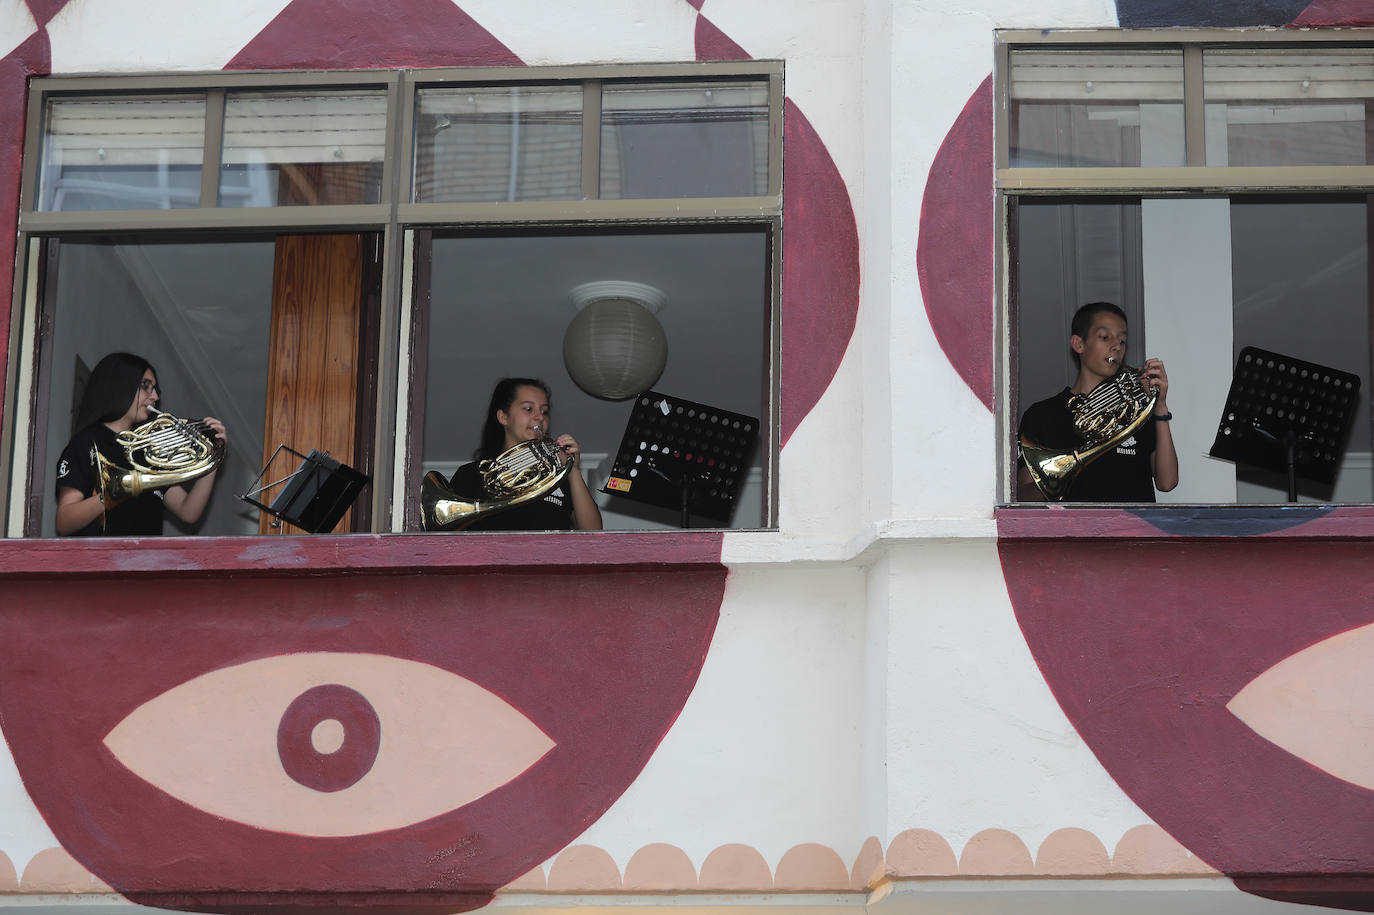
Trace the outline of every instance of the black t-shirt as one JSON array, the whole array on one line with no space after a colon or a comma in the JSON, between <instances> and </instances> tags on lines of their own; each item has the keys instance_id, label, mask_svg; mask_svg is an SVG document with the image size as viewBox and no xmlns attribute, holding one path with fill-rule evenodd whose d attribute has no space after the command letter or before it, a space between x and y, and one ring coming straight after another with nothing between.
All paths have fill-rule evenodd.
<instances>
[{"instance_id":1,"label":"black t-shirt","mask_svg":"<svg viewBox=\"0 0 1374 915\"><path fill-rule=\"evenodd\" d=\"M463 530L482 531L514 531L569 530L574 529L572 501L566 477L542 496L513 508L485 516ZM458 467L449 483L449 488L462 498L490 502L493 498L484 491L476 462ZM575 467L570 473L578 472Z\"/></svg>"},{"instance_id":2,"label":"black t-shirt","mask_svg":"<svg viewBox=\"0 0 1374 915\"><path fill-rule=\"evenodd\" d=\"M63 488L75 489L87 498L98 490L99 483L91 448L98 447L104 459L127 471L127 458L116 439L116 433L101 422L96 422L77 433L63 450L57 468L56 491L59 496ZM120 503L108 512L107 523L103 527L99 518L80 530L74 532L72 536L156 536L162 534L163 508L162 491L148 491Z\"/></svg>"},{"instance_id":3,"label":"black t-shirt","mask_svg":"<svg viewBox=\"0 0 1374 915\"><path fill-rule=\"evenodd\" d=\"M1156 433L1153 420L1147 420L1135 433L1082 468L1064 497L1065 501L1092 502L1155 502L1155 495L1151 459L1156 447ZM1039 446L1064 452L1082 450L1083 446L1068 407L1071 390L1067 387L1058 394L1034 404L1023 413L1020 425L1020 437Z\"/></svg>"}]
</instances>

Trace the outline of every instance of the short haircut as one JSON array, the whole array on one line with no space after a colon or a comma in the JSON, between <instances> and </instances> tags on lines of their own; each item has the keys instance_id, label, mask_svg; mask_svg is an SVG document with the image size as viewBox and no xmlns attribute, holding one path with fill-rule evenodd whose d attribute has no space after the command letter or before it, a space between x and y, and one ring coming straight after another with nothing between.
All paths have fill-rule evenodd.
<instances>
[{"instance_id":1,"label":"short haircut","mask_svg":"<svg viewBox=\"0 0 1374 915\"><path fill-rule=\"evenodd\" d=\"M1085 304L1076 311L1071 322L1071 334L1082 338L1086 337L1092 326L1093 317L1101 313L1110 313L1120 318L1123 322L1128 324L1126 315L1122 309L1113 303L1103 301Z\"/></svg>"}]
</instances>

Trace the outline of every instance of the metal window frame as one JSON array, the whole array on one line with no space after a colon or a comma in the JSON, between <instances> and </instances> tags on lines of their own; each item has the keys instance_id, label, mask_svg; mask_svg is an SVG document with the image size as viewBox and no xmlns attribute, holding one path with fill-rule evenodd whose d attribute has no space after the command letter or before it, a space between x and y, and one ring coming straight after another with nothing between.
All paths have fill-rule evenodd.
<instances>
[{"instance_id":1,"label":"metal window frame","mask_svg":"<svg viewBox=\"0 0 1374 915\"><path fill-rule=\"evenodd\" d=\"M399 399L413 350L408 323L410 250L405 240L417 229L461 226L497 229L675 224L687 228L729 223L757 225L769 231L768 341L769 449L766 455L765 527L777 526L777 447L780 426L779 377L784 69L782 60L755 61L328 71L245 71L139 75L79 74L34 78L29 84L3 414L9 420L0 424L0 515L7 537L23 530L28 477L32 470L27 445L30 434L16 434L14 418L44 409L33 401L38 312L35 297L41 238L104 234L359 230L381 233L383 289L376 358L378 370L374 449L373 532L402 530L392 524L397 454L396 436L412 434ZM536 83L582 84L584 95L583 144L595 154L583 168L583 200L494 204L412 203L416 90L478 83L514 85ZM600 89L604 84L625 81L691 81L728 78L765 79L768 86L768 193L758 197L595 200L599 177ZM385 89L388 101L381 197L377 204L337 206L218 207L218 192L225 98L235 90L335 90L349 88ZM47 100L56 96L200 93L207 101L199 208L65 212L35 210Z\"/></svg>"},{"instance_id":2,"label":"metal window frame","mask_svg":"<svg viewBox=\"0 0 1374 915\"><path fill-rule=\"evenodd\" d=\"M1012 313L1013 229L1010 220L1017 198L1034 196L1095 197L1230 196L1244 194L1280 194L1290 192L1374 195L1374 166L1310 166L1214 167L1205 165L1203 53L1213 48L1251 48L1374 47L1374 29L1200 29L1138 29L999 30L993 35L994 83L995 292L994 378L999 404L996 421L998 483L996 497L998 507L1026 507L1016 501L1015 415L1016 315ZM1066 49L1181 49L1184 55L1185 166L1175 168L1117 167L1009 168L1011 51L1019 48L1062 48Z\"/></svg>"},{"instance_id":3,"label":"metal window frame","mask_svg":"<svg viewBox=\"0 0 1374 915\"><path fill-rule=\"evenodd\" d=\"M1212 48L1309 48L1313 46L1374 48L1374 29L1164 29L1066 30L1039 31L1005 30L994 34L994 133L997 191L1018 194L1051 193L1058 196L1073 194L1186 193L1232 193L1327 189L1333 192L1374 192L1374 166L1270 166L1254 167L1206 166L1205 159L1203 52ZM1184 105L1186 166L1174 168L1126 167L1009 168L1011 51L1055 47L1065 49L1178 49L1184 54Z\"/></svg>"}]
</instances>

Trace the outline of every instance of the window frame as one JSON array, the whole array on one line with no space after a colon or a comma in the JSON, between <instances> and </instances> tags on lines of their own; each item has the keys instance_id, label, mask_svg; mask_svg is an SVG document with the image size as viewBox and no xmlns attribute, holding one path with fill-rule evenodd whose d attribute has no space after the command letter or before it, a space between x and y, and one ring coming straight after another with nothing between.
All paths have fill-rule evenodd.
<instances>
[{"instance_id":1,"label":"window frame","mask_svg":"<svg viewBox=\"0 0 1374 915\"><path fill-rule=\"evenodd\" d=\"M780 419L779 313L781 276L783 65L782 60L725 62L327 71L249 71L140 75L79 75L33 78L28 91L3 415L8 419L0 425L0 513L6 537L24 537L31 521L34 423L47 408L36 399L42 314L42 240L98 234L156 235L228 232L369 231L381 235L382 289L380 326L375 329L376 401L373 442L372 531L378 533L404 531L405 454L413 431L404 403L415 358L411 334L415 232L436 229L580 228L679 225L686 228L734 223L761 226L769 233L768 296L764 309L768 323L767 410L760 447L765 479L764 528L777 526L776 486ZM412 202L416 90L479 84L581 83L583 90L583 188L595 188L600 157L587 155L600 141L599 88L607 82L694 81L727 78L766 80L768 89L768 193L752 197L608 199L492 203ZM384 88L388 99L381 194L377 204L218 207L224 97L233 90L332 90ZM46 101L54 96L119 95L139 93L204 93L207 105L199 207L170 210L36 211Z\"/></svg>"},{"instance_id":2,"label":"window frame","mask_svg":"<svg viewBox=\"0 0 1374 915\"><path fill-rule=\"evenodd\" d=\"M999 29L994 35L994 192L995 296L994 380L1001 405L995 418L997 442L997 510L1041 508L1037 503L1017 501L1017 423L1022 407L1016 383L1018 316L1013 309L1016 204L1020 198L1046 197L1065 198L1222 197L1293 193L1374 196L1374 166L1206 166L1203 52L1215 48L1260 48L1269 50L1346 46L1374 49L1374 29L1170 29ZM1179 167L1074 167L1015 168L1010 166L1011 54L1016 49L1182 49L1184 76L1184 133L1186 165Z\"/></svg>"}]
</instances>

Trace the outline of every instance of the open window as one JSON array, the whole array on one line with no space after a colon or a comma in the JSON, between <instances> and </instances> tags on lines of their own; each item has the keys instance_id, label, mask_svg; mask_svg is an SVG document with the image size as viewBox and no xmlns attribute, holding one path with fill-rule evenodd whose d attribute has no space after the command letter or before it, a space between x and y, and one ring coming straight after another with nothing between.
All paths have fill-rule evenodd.
<instances>
[{"instance_id":1,"label":"open window","mask_svg":"<svg viewBox=\"0 0 1374 915\"><path fill-rule=\"evenodd\" d=\"M372 411L369 357L377 320L375 237L359 233L256 235L177 241L133 235L48 239L41 258L44 298L36 386L40 420L28 445L32 454L27 533L52 537L55 511L53 466L69 437L89 370L108 352L127 351L146 358L157 372L163 410L190 420L212 415L224 421L232 442L206 513L194 530L203 534L232 535L279 531L236 496L246 491L279 442L298 448L328 450L342 462L368 467ZM341 522L339 530L368 530L367 504ZM169 534L191 532L167 515L163 530Z\"/></svg>"},{"instance_id":2,"label":"open window","mask_svg":"<svg viewBox=\"0 0 1374 915\"><path fill-rule=\"evenodd\" d=\"M586 291L605 285L617 296L635 296L652 308L667 345L667 363L654 391L752 417L767 416L770 232L767 225L723 230L711 228L482 234L428 233L417 247L416 270L428 279L416 333L423 341L423 398L414 392L412 421L423 425L411 433L412 480L433 469L449 477L458 466L473 459L492 388L505 376L538 377L552 386L552 434L572 433L583 450L581 467L601 511L606 529L666 529L680 526L680 513L602 492L634 406L633 392L609 398L580 389L565 363L565 339ZM731 527L758 528L767 522L762 453L749 454L739 485ZM406 525L418 527L417 492L412 488ZM719 521L696 518L693 526L721 526Z\"/></svg>"},{"instance_id":3,"label":"open window","mask_svg":"<svg viewBox=\"0 0 1374 915\"><path fill-rule=\"evenodd\" d=\"M470 458L482 408L496 377L538 374L553 384L559 424L582 438L590 480L597 490L628 419L626 401L588 396L569 379L560 356L576 286L624 281L658 289L671 354L658 386L664 393L760 418L761 434L732 527L768 527L776 517L770 481L776 463L778 291L781 209L782 66L778 61L538 68L213 74L34 79L30 86L18 245L23 273L15 284L0 452L6 456L0 506L7 536L53 535L55 460L72 431L72 408L91 366L109 351L134 351L154 364L168 409L187 417L218 416L230 429L230 456L198 534L288 533L238 499L280 443L299 451L322 450L372 477L338 532L416 530L411 504L426 468L448 468ZM621 514L600 494L610 527L676 527L675 519L627 506Z\"/></svg>"},{"instance_id":4,"label":"open window","mask_svg":"<svg viewBox=\"0 0 1374 915\"><path fill-rule=\"evenodd\" d=\"M1003 205L1008 293L1004 343L1013 357L1008 378L1007 467L1003 492L1015 496L1016 426L1022 410L1072 384L1078 370L1069 348L1069 321L1078 305L1108 300L1125 310L1129 327L1128 365L1159 356L1168 368L1172 429L1180 460L1180 485L1159 501L1195 503L1287 502L1287 476L1209 457L1241 350L1255 347L1354 374L1361 383L1334 483L1298 480L1301 502L1374 503L1369 387L1371 378L1370 192L1374 190L1373 46L1329 33L1255 41L1255 36L1210 32L1190 44L1159 33L1002 33L998 87L1007 103L998 123L998 189Z\"/></svg>"}]
</instances>

